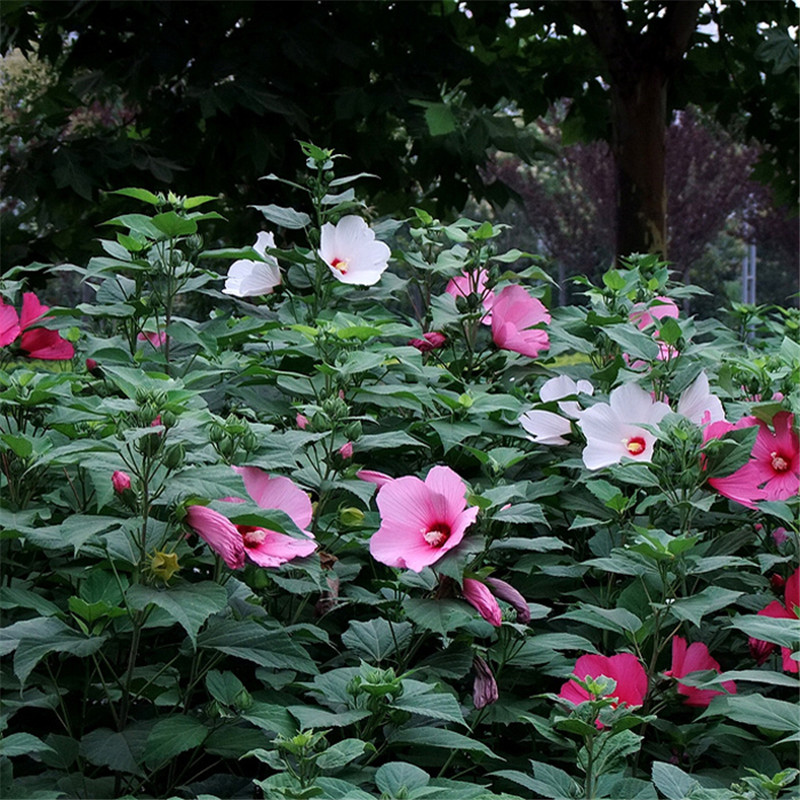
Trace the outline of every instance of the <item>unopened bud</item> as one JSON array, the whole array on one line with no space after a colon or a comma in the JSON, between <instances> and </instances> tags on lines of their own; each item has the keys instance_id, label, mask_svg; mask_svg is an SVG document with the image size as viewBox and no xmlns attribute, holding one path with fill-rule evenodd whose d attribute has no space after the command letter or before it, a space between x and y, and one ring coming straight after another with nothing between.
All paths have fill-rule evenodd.
<instances>
[{"instance_id":1,"label":"unopened bud","mask_svg":"<svg viewBox=\"0 0 800 800\"><path fill-rule=\"evenodd\" d=\"M357 440L361 437L363 431L362 426L360 421L356 420L347 425L344 430L344 434L349 441L353 442Z\"/></svg>"},{"instance_id":2,"label":"unopened bud","mask_svg":"<svg viewBox=\"0 0 800 800\"><path fill-rule=\"evenodd\" d=\"M178 468L182 465L185 453L184 448L182 443L177 443L167 449L164 455L163 462L165 467L170 470L174 470Z\"/></svg>"},{"instance_id":3,"label":"unopened bud","mask_svg":"<svg viewBox=\"0 0 800 800\"><path fill-rule=\"evenodd\" d=\"M339 512L339 520L341 525L345 527L355 527L360 525L363 521L365 517L364 512L357 508L352 507L341 508Z\"/></svg>"},{"instance_id":4,"label":"unopened bud","mask_svg":"<svg viewBox=\"0 0 800 800\"><path fill-rule=\"evenodd\" d=\"M510 604L516 612L517 616L516 621L519 623L526 624L530 622L530 609L525 599L518 590L508 583L500 579L489 577L485 581L491 588L496 597Z\"/></svg>"},{"instance_id":5,"label":"unopened bud","mask_svg":"<svg viewBox=\"0 0 800 800\"><path fill-rule=\"evenodd\" d=\"M342 459L347 460L353 457L353 446L352 442L348 441L339 448L338 452Z\"/></svg>"},{"instance_id":6,"label":"unopened bud","mask_svg":"<svg viewBox=\"0 0 800 800\"><path fill-rule=\"evenodd\" d=\"M111 478L114 491L118 494L122 494L125 490L129 490L131 487L131 478L125 471L114 471Z\"/></svg>"},{"instance_id":7,"label":"unopened bud","mask_svg":"<svg viewBox=\"0 0 800 800\"><path fill-rule=\"evenodd\" d=\"M296 422L297 428L301 430L305 430L309 424L308 418L304 415L300 413L297 413L296 418Z\"/></svg>"}]
</instances>

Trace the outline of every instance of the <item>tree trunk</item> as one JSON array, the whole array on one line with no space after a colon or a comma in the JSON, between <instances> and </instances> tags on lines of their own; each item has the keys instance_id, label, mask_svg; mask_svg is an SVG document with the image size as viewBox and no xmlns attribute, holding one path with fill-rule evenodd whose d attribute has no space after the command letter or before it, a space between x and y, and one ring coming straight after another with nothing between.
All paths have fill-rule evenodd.
<instances>
[{"instance_id":1,"label":"tree trunk","mask_svg":"<svg viewBox=\"0 0 800 800\"><path fill-rule=\"evenodd\" d=\"M636 253L658 253L663 257L667 257L666 216L665 152L666 110L666 81L661 70L650 67L624 81L623 85L615 84L611 90L613 139L612 148L615 160L617 184L617 217L618 221L616 251L618 257Z\"/></svg>"}]
</instances>

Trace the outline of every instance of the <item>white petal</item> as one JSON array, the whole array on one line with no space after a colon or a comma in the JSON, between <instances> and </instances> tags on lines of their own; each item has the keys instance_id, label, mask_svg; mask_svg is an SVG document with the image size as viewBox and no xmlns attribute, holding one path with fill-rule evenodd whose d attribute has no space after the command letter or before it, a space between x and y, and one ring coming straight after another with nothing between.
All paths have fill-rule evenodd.
<instances>
[{"instance_id":1,"label":"white petal","mask_svg":"<svg viewBox=\"0 0 800 800\"><path fill-rule=\"evenodd\" d=\"M571 432L571 425L569 421L554 413L541 410L532 410L521 415L519 421L522 426L531 436L532 440L538 443L559 446L569 444L563 437Z\"/></svg>"},{"instance_id":2,"label":"white petal","mask_svg":"<svg viewBox=\"0 0 800 800\"><path fill-rule=\"evenodd\" d=\"M540 400L544 403L557 400L567 396L577 394L577 383L566 375L560 375L545 382L540 389Z\"/></svg>"},{"instance_id":3,"label":"white petal","mask_svg":"<svg viewBox=\"0 0 800 800\"><path fill-rule=\"evenodd\" d=\"M710 393L708 379L705 373L701 372L696 379L681 395L678 402L677 413L699 425L724 419L724 411L720 399Z\"/></svg>"},{"instance_id":4,"label":"white petal","mask_svg":"<svg viewBox=\"0 0 800 800\"><path fill-rule=\"evenodd\" d=\"M229 294L240 297L256 296L271 293L276 285L280 285L281 279L279 267L275 264L269 264L248 260L240 260L231 265L223 292Z\"/></svg>"}]
</instances>

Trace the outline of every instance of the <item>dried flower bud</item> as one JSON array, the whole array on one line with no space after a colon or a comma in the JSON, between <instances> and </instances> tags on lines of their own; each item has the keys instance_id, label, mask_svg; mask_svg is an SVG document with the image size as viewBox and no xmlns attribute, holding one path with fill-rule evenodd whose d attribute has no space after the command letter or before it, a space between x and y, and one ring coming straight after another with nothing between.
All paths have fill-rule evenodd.
<instances>
[{"instance_id":1,"label":"dried flower bud","mask_svg":"<svg viewBox=\"0 0 800 800\"><path fill-rule=\"evenodd\" d=\"M499 697L499 692L495 678L487 662L479 656L475 655L473 659L474 680L473 685L473 702L476 709L480 709L497 701Z\"/></svg>"}]
</instances>

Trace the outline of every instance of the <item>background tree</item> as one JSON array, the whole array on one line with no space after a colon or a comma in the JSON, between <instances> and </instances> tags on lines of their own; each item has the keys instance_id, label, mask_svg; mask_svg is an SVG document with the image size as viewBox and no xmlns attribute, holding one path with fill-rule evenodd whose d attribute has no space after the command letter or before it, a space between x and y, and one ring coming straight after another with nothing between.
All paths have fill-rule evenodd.
<instances>
[{"instance_id":1,"label":"background tree","mask_svg":"<svg viewBox=\"0 0 800 800\"><path fill-rule=\"evenodd\" d=\"M443 215L462 209L470 192L500 200L501 183L485 188L477 169L493 146L532 161L540 150L522 123L531 123L562 97L572 100L564 131L567 140L606 140L653 190L622 192L617 214L621 250L662 247L663 209L658 157L666 115L658 125L651 117L635 151L623 150L621 125L632 96L624 83L624 63L634 71L653 67L650 114L696 103L764 145L760 174L793 199L797 184L797 47L788 30L796 21L796 7L788 0L710 5L653 0L625 5L618 1L497 3L272 2L174 3L158 2L3 3L2 52L17 49L50 65L52 79L41 92L4 116L0 139L6 163L4 192L16 204L2 224L6 263L80 256L79 245L101 220L92 209L98 191L137 183L187 194L219 190L231 212L226 234L243 243L250 240L259 220L241 208L265 200L288 203L277 185L257 183L263 173L292 174L301 165L294 139L310 138L358 158L358 167L381 176L369 196L379 214L417 203ZM74 127L75 116L86 116L88 108L111 120L109 124ZM117 210L107 205L103 218Z\"/></svg>"}]
</instances>

